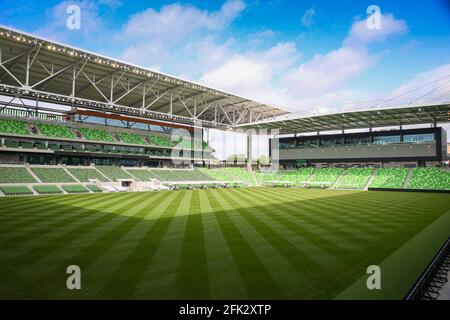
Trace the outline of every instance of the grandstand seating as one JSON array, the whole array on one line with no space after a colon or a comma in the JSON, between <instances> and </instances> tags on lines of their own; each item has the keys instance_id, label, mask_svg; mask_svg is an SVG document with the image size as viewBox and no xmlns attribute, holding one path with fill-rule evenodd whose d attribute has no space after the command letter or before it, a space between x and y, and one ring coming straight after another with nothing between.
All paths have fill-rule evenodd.
<instances>
[{"instance_id":1,"label":"grandstand seating","mask_svg":"<svg viewBox=\"0 0 450 320\"><path fill-rule=\"evenodd\" d=\"M165 181L171 181L169 182L176 181L182 181L181 177L175 173L171 170L165 169L167 170L150 170L151 173L157 177L158 177L158 180Z\"/></svg>"},{"instance_id":2,"label":"grandstand seating","mask_svg":"<svg viewBox=\"0 0 450 320\"><path fill-rule=\"evenodd\" d=\"M133 133L128 133L120 132L115 135L123 142L129 144L142 145L146 145L147 143L141 135Z\"/></svg>"},{"instance_id":3,"label":"grandstand seating","mask_svg":"<svg viewBox=\"0 0 450 320\"><path fill-rule=\"evenodd\" d=\"M115 166L96 166L97 169L102 173L108 177L112 181L117 181L120 179L132 179L132 177L126 172L119 167Z\"/></svg>"},{"instance_id":4,"label":"grandstand seating","mask_svg":"<svg viewBox=\"0 0 450 320\"><path fill-rule=\"evenodd\" d=\"M55 185L37 185L33 186L33 188L37 193L42 194L59 194L64 193Z\"/></svg>"},{"instance_id":5,"label":"grandstand seating","mask_svg":"<svg viewBox=\"0 0 450 320\"><path fill-rule=\"evenodd\" d=\"M99 193L102 192L102 189L95 185L86 185L86 187L90 190L95 193Z\"/></svg>"},{"instance_id":6,"label":"grandstand seating","mask_svg":"<svg viewBox=\"0 0 450 320\"><path fill-rule=\"evenodd\" d=\"M9 196L20 195L30 195L34 193L26 186L0 186L0 190L6 195Z\"/></svg>"},{"instance_id":7,"label":"grandstand seating","mask_svg":"<svg viewBox=\"0 0 450 320\"><path fill-rule=\"evenodd\" d=\"M31 174L23 167L0 167L0 183L28 183L37 182Z\"/></svg>"},{"instance_id":8,"label":"grandstand seating","mask_svg":"<svg viewBox=\"0 0 450 320\"><path fill-rule=\"evenodd\" d=\"M53 168L46 168L38 167L36 168L32 168L32 170L39 178L42 182L47 183L66 183L75 182L75 180L67 173L63 170L65 169L52 167Z\"/></svg>"},{"instance_id":9,"label":"grandstand seating","mask_svg":"<svg viewBox=\"0 0 450 320\"><path fill-rule=\"evenodd\" d=\"M94 179L98 180L102 182L106 182L110 181L106 178L99 172L94 168L69 168L68 171L80 181L83 182L89 182L89 179Z\"/></svg>"},{"instance_id":10,"label":"grandstand seating","mask_svg":"<svg viewBox=\"0 0 450 320\"><path fill-rule=\"evenodd\" d=\"M85 193L90 192L82 185L63 185L62 188L68 193Z\"/></svg>"},{"instance_id":11,"label":"grandstand seating","mask_svg":"<svg viewBox=\"0 0 450 320\"><path fill-rule=\"evenodd\" d=\"M408 174L408 169L404 168L384 168L382 169L376 169L374 174L374 178L370 186L372 188L402 189L406 178Z\"/></svg>"},{"instance_id":12,"label":"grandstand seating","mask_svg":"<svg viewBox=\"0 0 450 320\"><path fill-rule=\"evenodd\" d=\"M289 181L295 184L296 185L303 183L309 180L315 169L311 168L301 168L303 169L293 170L289 170L284 173L281 177L281 180L285 181Z\"/></svg>"},{"instance_id":13,"label":"grandstand seating","mask_svg":"<svg viewBox=\"0 0 450 320\"><path fill-rule=\"evenodd\" d=\"M343 176L338 182L335 187L337 188L354 189L364 189L372 175L374 169L368 168L351 168L346 170Z\"/></svg>"},{"instance_id":14,"label":"grandstand seating","mask_svg":"<svg viewBox=\"0 0 450 320\"><path fill-rule=\"evenodd\" d=\"M35 126L37 126L39 130L41 135L46 136L52 137L63 138L73 139L76 137L75 136L69 127L60 125L47 124L41 123L39 123Z\"/></svg>"},{"instance_id":15,"label":"grandstand seating","mask_svg":"<svg viewBox=\"0 0 450 320\"><path fill-rule=\"evenodd\" d=\"M113 137L108 131L99 129L83 128L79 128L80 133L82 134L85 139L93 141L110 142L114 142L114 138Z\"/></svg>"},{"instance_id":16,"label":"grandstand seating","mask_svg":"<svg viewBox=\"0 0 450 320\"><path fill-rule=\"evenodd\" d=\"M165 147L172 147L173 145L170 138L166 137L156 136L150 136L149 135L148 140L151 145Z\"/></svg>"},{"instance_id":17,"label":"grandstand seating","mask_svg":"<svg viewBox=\"0 0 450 320\"><path fill-rule=\"evenodd\" d=\"M245 183L250 185L255 186L257 183L252 174L248 172L245 169L241 168L222 168L221 170L229 176L232 177L233 181L241 181Z\"/></svg>"},{"instance_id":18,"label":"grandstand seating","mask_svg":"<svg viewBox=\"0 0 450 320\"><path fill-rule=\"evenodd\" d=\"M127 169L127 172L135 177L141 181L150 181L154 179L157 179L157 177L148 170L146 169Z\"/></svg>"},{"instance_id":19,"label":"grandstand seating","mask_svg":"<svg viewBox=\"0 0 450 320\"><path fill-rule=\"evenodd\" d=\"M215 179L199 170L195 169L193 170L173 170L173 173L180 177L181 181L214 181Z\"/></svg>"},{"instance_id":20,"label":"grandstand seating","mask_svg":"<svg viewBox=\"0 0 450 320\"><path fill-rule=\"evenodd\" d=\"M255 173L258 180L259 184L265 184L265 183L281 181L283 176L285 172L283 171L278 171L276 172L259 172Z\"/></svg>"},{"instance_id":21,"label":"grandstand seating","mask_svg":"<svg viewBox=\"0 0 450 320\"><path fill-rule=\"evenodd\" d=\"M28 130L24 121L13 120L5 119L0 119L0 132L10 134L24 135L28 135L30 134Z\"/></svg>"},{"instance_id":22,"label":"grandstand seating","mask_svg":"<svg viewBox=\"0 0 450 320\"><path fill-rule=\"evenodd\" d=\"M224 172L220 169L212 169L200 168L196 170L199 170L217 181L228 182L232 181L236 181L236 179L230 176Z\"/></svg>"},{"instance_id":23,"label":"grandstand seating","mask_svg":"<svg viewBox=\"0 0 450 320\"><path fill-rule=\"evenodd\" d=\"M322 168L317 170L316 169L315 173L312 178L308 182L310 186L322 186L331 187L336 181L339 177L344 171L344 169L338 168Z\"/></svg>"},{"instance_id":24,"label":"grandstand seating","mask_svg":"<svg viewBox=\"0 0 450 320\"><path fill-rule=\"evenodd\" d=\"M441 170L437 168L414 168L412 174L408 187L408 188L412 189L429 190L450 190L450 172Z\"/></svg>"},{"instance_id":25,"label":"grandstand seating","mask_svg":"<svg viewBox=\"0 0 450 320\"><path fill-rule=\"evenodd\" d=\"M270 182L289 182L295 185L299 185L306 182L311 176L314 171L314 168L300 168L302 169L273 172L265 173L256 173L257 178L260 184L264 184Z\"/></svg>"}]
</instances>

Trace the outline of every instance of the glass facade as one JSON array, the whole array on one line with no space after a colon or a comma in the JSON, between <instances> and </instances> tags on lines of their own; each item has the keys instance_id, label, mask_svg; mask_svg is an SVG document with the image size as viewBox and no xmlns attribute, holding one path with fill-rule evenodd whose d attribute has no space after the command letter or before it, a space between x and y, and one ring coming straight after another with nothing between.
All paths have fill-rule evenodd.
<instances>
[{"instance_id":1,"label":"glass facade","mask_svg":"<svg viewBox=\"0 0 450 320\"><path fill-rule=\"evenodd\" d=\"M374 136L373 139L373 144L382 145L387 144L391 144L400 143L401 141L401 136L399 135L393 135L391 136Z\"/></svg>"},{"instance_id":2,"label":"glass facade","mask_svg":"<svg viewBox=\"0 0 450 320\"><path fill-rule=\"evenodd\" d=\"M431 142L435 141L435 137L433 133L427 133L425 134L418 134L404 135L404 137L403 141L406 143L422 143Z\"/></svg>"},{"instance_id":3,"label":"glass facade","mask_svg":"<svg viewBox=\"0 0 450 320\"><path fill-rule=\"evenodd\" d=\"M366 145L370 144L371 140L369 136L347 136L349 137L345 137L345 145L349 146Z\"/></svg>"},{"instance_id":4,"label":"glass facade","mask_svg":"<svg viewBox=\"0 0 450 320\"><path fill-rule=\"evenodd\" d=\"M280 149L295 149L296 147L296 142L294 141L286 142L282 142L280 141L279 145Z\"/></svg>"},{"instance_id":5,"label":"glass facade","mask_svg":"<svg viewBox=\"0 0 450 320\"><path fill-rule=\"evenodd\" d=\"M366 132L368 133L334 135L324 136L305 136L297 137L296 140L289 138L280 138L280 149L287 149L318 148L349 146L369 146L373 145L377 146L381 145L400 144L428 143L437 141L435 132L427 132L411 133L407 131L403 132L398 131L391 134L376 132Z\"/></svg>"}]
</instances>

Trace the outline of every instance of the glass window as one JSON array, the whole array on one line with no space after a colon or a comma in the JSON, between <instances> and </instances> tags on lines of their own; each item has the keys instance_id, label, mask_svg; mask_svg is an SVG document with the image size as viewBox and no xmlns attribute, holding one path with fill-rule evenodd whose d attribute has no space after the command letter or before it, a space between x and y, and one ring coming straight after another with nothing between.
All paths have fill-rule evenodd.
<instances>
[{"instance_id":1,"label":"glass window","mask_svg":"<svg viewBox=\"0 0 450 320\"><path fill-rule=\"evenodd\" d=\"M317 147L318 145L318 140L320 139L314 138L309 138L311 139L306 139L298 141L298 144L299 148L306 148Z\"/></svg>"},{"instance_id":2,"label":"glass window","mask_svg":"<svg viewBox=\"0 0 450 320\"><path fill-rule=\"evenodd\" d=\"M366 136L352 136L348 137L345 137L345 145L353 145L351 146L358 145L368 145L370 142L370 137Z\"/></svg>"},{"instance_id":3,"label":"glass window","mask_svg":"<svg viewBox=\"0 0 450 320\"><path fill-rule=\"evenodd\" d=\"M339 138L323 138L321 139L320 140L320 145L323 146L333 146L340 145L341 143L341 139Z\"/></svg>"},{"instance_id":4,"label":"glass window","mask_svg":"<svg viewBox=\"0 0 450 320\"><path fill-rule=\"evenodd\" d=\"M374 136L373 139L373 143L376 144L391 144L400 143L400 135L397 135L393 136Z\"/></svg>"},{"instance_id":5,"label":"glass window","mask_svg":"<svg viewBox=\"0 0 450 320\"><path fill-rule=\"evenodd\" d=\"M407 143L419 143L430 142L435 141L434 134L432 133L427 133L425 134L420 134L408 135L404 135L404 142Z\"/></svg>"},{"instance_id":6,"label":"glass window","mask_svg":"<svg viewBox=\"0 0 450 320\"><path fill-rule=\"evenodd\" d=\"M280 149L292 149L296 148L296 144L295 141L293 142L281 142L279 143Z\"/></svg>"}]
</instances>

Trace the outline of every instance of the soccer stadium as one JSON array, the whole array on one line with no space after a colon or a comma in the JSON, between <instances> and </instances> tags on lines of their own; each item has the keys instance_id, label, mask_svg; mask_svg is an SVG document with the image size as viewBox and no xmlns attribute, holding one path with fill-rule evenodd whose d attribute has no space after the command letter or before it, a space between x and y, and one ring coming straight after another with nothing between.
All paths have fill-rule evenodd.
<instances>
[{"instance_id":1,"label":"soccer stadium","mask_svg":"<svg viewBox=\"0 0 450 320\"><path fill-rule=\"evenodd\" d=\"M299 116L277 107L8 27L0 27L0 264L0 299L114 299L183 300L435 299L450 292L447 281L450 258L450 173L445 124L450 123L450 103L422 103ZM209 138L209 130L246 133L246 161L227 162L218 158ZM253 162L253 136L266 131L270 160L268 164ZM69 265L81 269L81 290L69 290L66 284ZM381 288L369 288L370 267L377 266L381 272Z\"/></svg>"}]
</instances>

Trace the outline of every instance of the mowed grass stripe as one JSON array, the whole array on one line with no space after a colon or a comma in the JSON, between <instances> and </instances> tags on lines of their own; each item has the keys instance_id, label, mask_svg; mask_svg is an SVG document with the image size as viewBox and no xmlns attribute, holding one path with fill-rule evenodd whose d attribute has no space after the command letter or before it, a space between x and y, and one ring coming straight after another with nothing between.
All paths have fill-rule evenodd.
<instances>
[{"instance_id":1,"label":"mowed grass stripe","mask_svg":"<svg viewBox=\"0 0 450 320\"><path fill-rule=\"evenodd\" d=\"M348 194L335 195L337 197L326 197L317 203L310 201L302 201L300 205L303 211L311 213L307 216L311 219L318 218L324 222L341 229L341 237L346 234L350 237L349 241L352 242L356 240L351 238L357 238L356 241L363 243L371 243L390 231L382 226L382 222L369 222L370 219L369 206L362 208L355 207L351 199L360 197L363 192L357 192L347 191ZM349 199L346 206L339 206L339 200L341 197ZM295 202L295 194L292 195L288 192L285 197ZM339 214L340 219L335 219L335 214ZM367 198L363 201L367 203Z\"/></svg>"},{"instance_id":2,"label":"mowed grass stripe","mask_svg":"<svg viewBox=\"0 0 450 320\"><path fill-rule=\"evenodd\" d=\"M88 267L85 274L89 285L83 292L83 298L94 298L98 297L105 286L105 281L109 279L113 279L115 273L120 272L121 266L124 266L124 262L135 249L158 219L165 211L175 196L171 191L158 192L160 196L145 213L143 212L138 219L138 223L130 230L126 233L112 246L105 252ZM106 269L103 267L108 264L110 267ZM96 275L102 274L101 279ZM129 266L131 269L135 266Z\"/></svg>"},{"instance_id":3,"label":"mowed grass stripe","mask_svg":"<svg viewBox=\"0 0 450 320\"><path fill-rule=\"evenodd\" d=\"M238 268L239 272L244 283L250 299L283 299L285 296L278 284L273 278L271 274L241 232L239 228L230 217L230 212L224 208L233 208L231 204L218 197L219 191L207 192L209 202L218 207L222 207L222 211L216 212L216 217L221 231L226 241L230 251ZM234 214L238 214L237 210L232 209ZM266 288L271 288L269 293Z\"/></svg>"},{"instance_id":4,"label":"mowed grass stripe","mask_svg":"<svg viewBox=\"0 0 450 320\"><path fill-rule=\"evenodd\" d=\"M68 206L62 207L56 204L51 209L47 209L46 217L37 218L32 222L25 224L20 228L17 226L10 232L5 233L2 235L4 243L9 243L9 249L13 248L16 245L22 245L28 241L32 241L35 245L36 243L35 237L43 238L42 237L49 233L64 227L69 227L74 223L81 222L85 218L90 217L88 208L84 209L74 208ZM105 199L102 201L97 200L95 208L99 210L103 207L112 203L118 203L122 201L122 198L118 198L113 201L106 204L109 199ZM10 233L12 237L9 236Z\"/></svg>"},{"instance_id":5,"label":"mowed grass stripe","mask_svg":"<svg viewBox=\"0 0 450 320\"><path fill-rule=\"evenodd\" d=\"M141 279L167 231L175 213L175 209L173 205L177 206L181 205L181 201L184 196L182 193L173 193L161 202L158 206L164 212L155 220L153 220L151 225L148 230L143 236L136 246L130 252L124 256L122 261L106 281L98 294L105 298L130 298L135 288Z\"/></svg>"},{"instance_id":6,"label":"mowed grass stripe","mask_svg":"<svg viewBox=\"0 0 450 320\"><path fill-rule=\"evenodd\" d=\"M78 195L68 196L64 201L59 202L55 201L50 201L43 203L33 203L29 204L25 199L21 205L13 206L8 208L6 212L1 214L0 217L1 221L0 234L8 233L6 231L14 231L24 226L33 226L36 222L45 221L54 216L53 213L56 211L60 211L60 208L66 206L64 205L70 206L84 200L84 198L80 199ZM91 199L85 202L87 207L92 203L96 204L101 200L92 196ZM66 214L70 214L70 212L62 212L62 215ZM113 194L108 194L109 198L113 197Z\"/></svg>"},{"instance_id":7,"label":"mowed grass stripe","mask_svg":"<svg viewBox=\"0 0 450 320\"><path fill-rule=\"evenodd\" d=\"M145 286L149 284L151 289L148 295L148 299L177 299L179 291L176 286L176 282L178 275L178 263L181 252L183 242L183 238L187 220L189 213L190 204L192 199L193 191L180 191L183 197L179 203L173 203L173 213L171 221L164 236L161 241L159 246L141 278L134 290L132 297L141 296L149 291Z\"/></svg>"},{"instance_id":8,"label":"mowed grass stripe","mask_svg":"<svg viewBox=\"0 0 450 320\"><path fill-rule=\"evenodd\" d=\"M314 225L290 217L286 214L288 210L281 210L276 206L266 204L263 206L254 207L259 211L259 216L264 216L267 220L266 224L270 225L274 230L278 230L285 235L286 239L295 245L307 255L313 257L317 263L327 265L333 265L345 262L346 257L352 255L352 251L342 245L338 245L336 241L331 241L326 237L322 236L323 232ZM267 199L268 195L262 194L255 192L251 195L246 193L241 195L249 200L257 201Z\"/></svg>"},{"instance_id":9,"label":"mowed grass stripe","mask_svg":"<svg viewBox=\"0 0 450 320\"><path fill-rule=\"evenodd\" d=\"M283 229L281 234L274 230L267 218L259 210L253 207L251 208L244 208L240 209L243 218L254 228L256 232L276 249L278 253L288 261L295 270L304 275L304 277L310 281L313 287L315 282L319 281L328 270L318 263L311 257L292 243L283 235ZM250 200L247 198L243 199L232 192L222 193L224 199L229 202L238 204L239 201L246 202Z\"/></svg>"},{"instance_id":10,"label":"mowed grass stripe","mask_svg":"<svg viewBox=\"0 0 450 320\"><path fill-rule=\"evenodd\" d=\"M210 297L215 300L222 299L247 299L249 296L236 264L233 258L219 226L213 209L207 195L210 191L199 192L201 213L204 224L205 247Z\"/></svg>"},{"instance_id":11,"label":"mowed grass stripe","mask_svg":"<svg viewBox=\"0 0 450 320\"><path fill-rule=\"evenodd\" d=\"M275 223L279 223L299 237L305 242L314 245L319 250L318 254L322 253L326 256L332 256L336 259L340 260L347 255L351 254L353 250L347 246L351 243L346 240L338 236L334 236L331 240L329 234L324 234L324 230L319 226L293 216L300 210L297 206L279 206L264 206L264 212L273 214L268 215ZM259 200L267 199L268 194L264 192L255 192L253 197ZM270 194L275 197L273 193Z\"/></svg>"},{"instance_id":12,"label":"mowed grass stripe","mask_svg":"<svg viewBox=\"0 0 450 320\"><path fill-rule=\"evenodd\" d=\"M24 265L28 265L61 248L76 240L93 229L98 228L103 224L108 222L115 218L121 217L117 215L107 214L99 211L88 209L84 211L84 216L79 219L73 218L70 220L77 220L72 223L60 225L55 229L51 225L44 227L47 229L40 231L50 235L47 237L40 237L40 241L32 241L31 248L27 242L25 248L21 248L15 252L19 254L10 260L16 264L18 260ZM136 199L142 198L142 194L133 194L133 196L128 198L127 201L117 200L112 203L107 204L109 205L113 205L117 204L118 209L125 207L130 204L135 203ZM19 243L22 245L25 243Z\"/></svg>"},{"instance_id":13,"label":"mowed grass stripe","mask_svg":"<svg viewBox=\"0 0 450 320\"><path fill-rule=\"evenodd\" d=\"M94 197L88 201L86 206L81 208L73 206L74 204L78 203L78 196L76 195L71 196L73 201L61 204L57 202L50 202L50 206L42 206L44 207L36 206L29 214L29 219L23 218L18 220L20 221L15 224L11 222L15 221L14 216L8 223L11 229L7 232L4 232L5 235L13 231L17 231L14 233L18 233L22 232L27 233L49 223L49 220L54 220L55 224L58 220L67 219L74 215L78 215L82 210L95 209L99 207L99 204L105 203L110 200L115 201L121 199L126 199L125 195L108 194L108 197L96 198Z\"/></svg>"},{"instance_id":14,"label":"mowed grass stripe","mask_svg":"<svg viewBox=\"0 0 450 320\"><path fill-rule=\"evenodd\" d=\"M177 289L177 299L182 299L188 297L195 299L210 299L209 283L208 276L208 268L205 245L204 225L200 208L200 202L199 191L192 191L192 197L186 223L181 251L177 265L177 277L175 285Z\"/></svg>"},{"instance_id":15,"label":"mowed grass stripe","mask_svg":"<svg viewBox=\"0 0 450 320\"><path fill-rule=\"evenodd\" d=\"M7 235L0 234L0 273L4 276L0 284L0 298L48 298L81 299L93 298L184 299L214 298L298 299L311 298L330 299L356 280L366 275L366 267L371 264L378 264L450 208L449 195L366 192L348 192L332 190L315 190L262 188L171 192L144 194L108 194L84 196L48 196L46 201L37 201L30 197L24 197L15 205L3 198L9 209L1 212L10 217L3 221L22 225L15 233L0 223ZM73 259L79 260L82 265L82 291L68 291L65 287L66 274L63 266ZM309 271L294 267L297 257L297 249L313 261L331 272L317 273L318 279L310 280ZM335 232L336 228L373 240L354 244ZM403 265L391 266L403 275L410 271ZM74 216L80 217L63 225L61 221ZM412 259L423 259L419 254L411 250ZM8 210L16 210L21 222L14 221L14 212ZM190 247L198 263L188 255ZM10 240L16 238L17 242L5 243L1 239ZM399 277L399 282L412 277ZM24 256L27 252L31 254L30 260ZM26 236L28 230L32 231L30 238ZM300 262L300 268L307 268ZM199 274L202 269L206 275Z\"/></svg>"},{"instance_id":16,"label":"mowed grass stripe","mask_svg":"<svg viewBox=\"0 0 450 320\"><path fill-rule=\"evenodd\" d=\"M353 208L351 204L345 209L345 212L341 212L340 207L335 207L335 209L328 208L327 211L322 211L314 212L314 218L318 217L325 222L329 220L331 226L327 227L335 229L338 228L341 233L349 233L357 235L363 233L376 235L378 236L371 241L366 241L362 242L356 238L354 244L363 245L364 250L360 253L363 254L370 249L374 250L380 246L380 242L387 236L393 235L392 231L387 231L376 224L371 224L369 228L358 220L366 220L368 215L380 216L379 211L370 213L367 208L361 209L363 213ZM392 215L381 215L380 219L389 220ZM368 201L364 198L359 198L361 203L364 203ZM379 194L370 194L371 197L377 198ZM345 219L350 215L355 217L351 220ZM337 214L341 218L337 220L333 217ZM369 193L363 193L363 196L369 196ZM362 193L357 193L355 197L362 195ZM350 229L347 225L355 226ZM331 200L328 198L322 201ZM289 199L289 194L285 196ZM377 208L381 207L379 203ZM357 211L357 215L353 214ZM284 207L284 204L280 205Z\"/></svg>"},{"instance_id":17,"label":"mowed grass stripe","mask_svg":"<svg viewBox=\"0 0 450 320\"><path fill-rule=\"evenodd\" d=\"M85 283L92 285L92 281L89 278L89 266L106 254L113 245L120 241L122 237L133 229L137 224L142 222L142 217L146 216L152 207L155 207L155 202L164 196L163 192L156 194L146 194L142 201L136 201L137 205L123 213L133 213L129 215L123 215L120 219L116 219L106 224L106 230L92 230L92 237L88 237L88 234L76 241L82 243L77 246L74 242L70 248L62 248L60 255L53 254L51 261L44 259L41 263L41 267L49 268L56 257L57 263L53 269L49 271L45 271L46 275L42 278L37 286L38 290L35 295L38 296L44 296L47 291L56 292L61 291L62 296L65 293L73 296L73 292L69 292L60 286L66 276L65 271L68 265L78 265L83 272ZM55 279L55 274L62 276ZM35 263L34 268L39 269Z\"/></svg>"}]
</instances>

